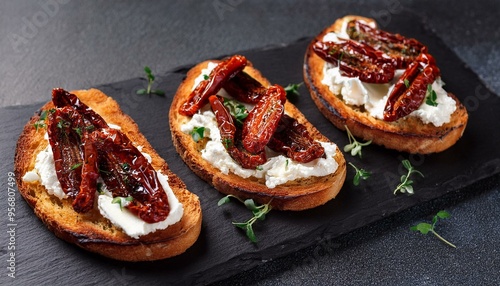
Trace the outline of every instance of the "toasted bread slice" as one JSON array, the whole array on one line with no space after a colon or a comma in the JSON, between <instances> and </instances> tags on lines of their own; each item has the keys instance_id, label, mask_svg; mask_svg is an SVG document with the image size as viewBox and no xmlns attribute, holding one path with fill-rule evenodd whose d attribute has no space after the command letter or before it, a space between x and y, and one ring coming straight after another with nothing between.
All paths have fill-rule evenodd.
<instances>
[{"instance_id":1,"label":"toasted bread slice","mask_svg":"<svg viewBox=\"0 0 500 286\"><path fill-rule=\"evenodd\" d=\"M346 125L354 136L367 140L371 140L376 144L392 149L410 153L416 153L425 154L443 151L456 143L463 133L467 123L468 117L466 109L452 93L447 94L456 101L456 108L449 122L437 127L430 123L424 124L418 117L407 116L396 121L390 122L375 118L359 107L347 104L342 99L341 95L332 93L327 85L321 83L324 75L323 69L325 62L312 49L313 43L323 38L325 34L331 32L340 33L344 23L356 19L362 20L369 24L376 24L374 20L358 16L346 16L339 19L332 25L323 30L310 44L305 55L304 78L313 100L323 115L327 118L338 128L344 131Z\"/></svg>"},{"instance_id":2,"label":"toasted bread slice","mask_svg":"<svg viewBox=\"0 0 500 286\"><path fill-rule=\"evenodd\" d=\"M61 199L48 193L40 182L30 183L23 181L24 174L34 168L36 155L48 145L48 141L44 139L45 128L36 129L34 125L40 118L40 112L32 117L25 126L17 143L15 159L15 173L19 191L37 215L59 238L75 244L82 248L117 260L132 261L139 261L158 260L178 255L186 251L198 238L201 228L202 215L198 197L187 190L185 184L176 175L171 172L166 163L151 146L147 140L139 131L137 124L128 116L122 112L117 102L96 89L72 91L82 101L98 113L109 123L119 125L122 130L136 146L143 145L143 151L152 157L152 166L157 170L168 176L168 182L175 195L183 206L184 212L180 221L164 229L153 232L135 239L129 236L101 215L96 208L85 214L81 214L74 211L71 199ZM43 106L42 111L54 108L54 103L50 102Z\"/></svg>"},{"instance_id":3,"label":"toasted bread slice","mask_svg":"<svg viewBox=\"0 0 500 286\"><path fill-rule=\"evenodd\" d=\"M244 178L230 172L226 175L201 157L201 151L204 147L202 143L195 143L190 135L181 131L181 126L191 118L180 114L178 110L191 92L193 87L195 78L199 76L207 66L209 62L220 62L215 60L202 62L191 69L175 94L169 113L170 127L175 148L187 165L200 177L215 187L221 193L234 195L244 199L251 198L260 203L266 203L271 202L273 208L281 210L303 210L313 208L323 204L335 197L342 187L346 174L346 167L344 158L337 146L334 157L339 167L335 172L325 176L304 178L291 181L273 188L268 188L263 180L254 177ZM293 104L285 102L285 113L294 118L306 127L311 137L318 141L325 142L331 142L315 128ZM266 87L271 85L250 63L243 70Z\"/></svg>"}]
</instances>

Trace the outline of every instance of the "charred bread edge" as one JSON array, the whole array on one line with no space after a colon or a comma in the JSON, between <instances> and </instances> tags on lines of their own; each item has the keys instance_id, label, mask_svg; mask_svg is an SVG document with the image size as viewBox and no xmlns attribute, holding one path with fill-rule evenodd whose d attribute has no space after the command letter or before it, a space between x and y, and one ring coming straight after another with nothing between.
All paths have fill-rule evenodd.
<instances>
[{"instance_id":1,"label":"charred bread edge","mask_svg":"<svg viewBox=\"0 0 500 286\"><path fill-rule=\"evenodd\" d=\"M87 214L79 214L74 211L69 200L61 200L54 196L49 195L40 183L27 183L22 180L23 175L34 168L36 154L47 146L48 142L43 137L45 130L35 130L33 124L39 120L41 110L46 110L54 107L51 101L39 110L24 127L16 146L15 163L15 173L19 191L38 216L56 236L82 248L118 260L133 261L159 260L181 254L196 241L200 233L202 217L199 199L195 194L189 192L181 179L171 172L166 163L152 147L142 133L140 133L137 124L127 115L123 113L115 101L98 90L92 89L71 92L78 96L80 100L91 107L110 123L121 126L122 130L135 144L143 146L143 151L151 155L153 167L168 176L168 182L176 196L183 205L184 213L180 221L164 229L142 236L138 239L131 238L118 228L114 226L95 209Z\"/></svg>"},{"instance_id":2,"label":"charred bread edge","mask_svg":"<svg viewBox=\"0 0 500 286\"><path fill-rule=\"evenodd\" d=\"M335 158L338 164L338 168L335 173L321 177L313 177L298 180L277 186L272 189L267 188L264 183L253 178L245 179L231 173L224 175L219 170L203 159L193 143L191 136L182 132L179 127L190 119L178 113L179 108L183 101L191 90L194 80L209 63L218 61L211 60L200 63L191 69L179 87L173 100L169 113L170 127L175 148L182 158L194 173L213 186L223 194L231 194L243 198L251 198L260 203L267 203L272 200L271 204L273 208L283 210L303 210L312 208L323 204L335 197L340 190L345 179L346 171L345 161L341 152L337 146ZM287 102L285 106L286 112L306 126L312 137L323 142L331 142L318 131L293 104ZM265 86L270 86L269 82L249 63L244 71L251 75Z\"/></svg>"},{"instance_id":3,"label":"charred bread edge","mask_svg":"<svg viewBox=\"0 0 500 286\"><path fill-rule=\"evenodd\" d=\"M324 62L311 50L314 42L321 39L326 33L340 30L344 21L349 21L353 19L360 19L373 24L374 20L365 17L349 15L339 19L332 25L326 28L310 43L305 54L304 77L306 85L310 91L311 97L323 115L333 123L338 128L345 131L345 124L354 136L367 140L371 140L376 144L381 145L387 148L412 153L426 154L443 151L453 145L462 135L466 126L468 118L467 112L456 96L451 93L447 94L455 100L457 108L451 117L450 122L438 128L431 124L423 124L420 119L408 117L394 122L388 122L374 118L344 103L337 95L333 95L326 85L321 84Z\"/></svg>"}]
</instances>

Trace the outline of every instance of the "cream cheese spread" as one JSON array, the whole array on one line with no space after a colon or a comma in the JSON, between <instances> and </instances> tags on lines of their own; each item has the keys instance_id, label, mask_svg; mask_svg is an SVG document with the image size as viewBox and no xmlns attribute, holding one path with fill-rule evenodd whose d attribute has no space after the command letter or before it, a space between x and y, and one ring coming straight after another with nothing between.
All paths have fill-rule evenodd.
<instances>
[{"instance_id":1,"label":"cream cheese spread","mask_svg":"<svg viewBox=\"0 0 500 286\"><path fill-rule=\"evenodd\" d=\"M265 183L268 188L274 188L289 181L314 176L325 176L333 173L338 169L338 164L335 160L336 145L328 142L319 142L325 150L325 158L319 158L307 163L300 163L292 160L283 155L278 154L267 148L266 149L267 162L263 164L256 169L247 169L243 168L235 161L230 156L226 150L221 140L221 136L219 130L214 114L208 105L192 116L190 120L181 126L181 131L188 134L196 127L205 127L205 137L210 139L201 153L202 158L218 169L224 174L233 173L243 178L253 177L265 179ZM210 74L210 71L218 64L214 63L209 63L207 68L202 70L202 74L195 79L193 89L203 80L203 76ZM225 97L231 97L222 89L219 95ZM246 108L252 109L251 105Z\"/></svg>"},{"instance_id":2,"label":"cream cheese spread","mask_svg":"<svg viewBox=\"0 0 500 286\"><path fill-rule=\"evenodd\" d=\"M390 83L382 84L371 84L360 81L358 77L345 77L340 74L339 68L330 63L326 62L323 69L323 75L322 84L327 85L332 93L337 95L341 95L344 102L350 105L359 106L363 106L370 116L383 120L383 111L390 93L394 87L394 85L404 72L404 69L396 70L394 78ZM419 118L425 124L430 123L437 127L441 126L446 123L450 122L451 115L456 109L456 103L454 99L448 96L448 94L443 88L444 83L439 78L432 83L432 87L437 96L437 106L433 106L423 103L419 108L408 115ZM333 33L328 33L323 37L323 41L338 42L342 39L349 39L348 34L344 32L339 34ZM346 31L344 27L341 31Z\"/></svg>"},{"instance_id":3,"label":"cream cheese spread","mask_svg":"<svg viewBox=\"0 0 500 286\"><path fill-rule=\"evenodd\" d=\"M97 197L97 205L101 215L110 220L115 226L119 227L128 235L136 239L140 236L145 235L160 229L164 229L181 220L183 213L183 207L174 194L168 183L168 177L159 171L156 171L159 181L167 195L170 209L168 216L164 221L153 223L147 223L126 209L123 204L112 203L113 198L111 192L107 191L104 184L100 193L96 192ZM64 193L57 177L52 150L50 144L43 150L37 154L35 161L35 168L27 172L23 177L23 181L32 183L38 181L44 186L48 193L62 199L69 197ZM142 152L142 146L135 147L145 156L149 163L153 160L149 154ZM109 126L118 130L120 126ZM46 134L44 139L49 140Z\"/></svg>"}]
</instances>

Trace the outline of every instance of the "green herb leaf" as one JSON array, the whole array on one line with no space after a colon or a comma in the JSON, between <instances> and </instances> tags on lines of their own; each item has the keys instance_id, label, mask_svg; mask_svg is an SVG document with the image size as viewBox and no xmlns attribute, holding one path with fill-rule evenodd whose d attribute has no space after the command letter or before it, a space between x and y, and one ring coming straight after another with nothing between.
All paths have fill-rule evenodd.
<instances>
[{"instance_id":1,"label":"green herb leaf","mask_svg":"<svg viewBox=\"0 0 500 286\"><path fill-rule=\"evenodd\" d=\"M190 133L192 137L192 139L196 142L197 142L204 138L205 127L196 127L196 125Z\"/></svg>"},{"instance_id":2,"label":"green herb leaf","mask_svg":"<svg viewBox=\"0 0 500 286\"><path fill-rule=\"evenodd\" d=\"M428 84L425 99L425 103L428 105L432 106L436 106L439 104L435 101L437 100L437 96L436 92L432 89L432 85L430 84Z\"/></svg>"},{"instance_id":3,"label":"green herb leaf","mask_svg":"<svg viewBox=\"0 0 500 286\"><path fill-rule=\"evenodd\" d=\"M101 182L97 183L96 188L97 188L97 192L100 194L104 194L103 183L99 183Z\"/></svg>"},{"instance_id":4,"label":"green herb leaf","mask_svg":"<svg viewBox=\"0 0 500 286\"><path fill-rule=\"evenodd\" d=\"M230 202L230 200L229 196L226 196L222 198L218 201L218 206L221 206L222 205Z\"/></svg>"},{"instance_id":5,"label":"green herb leaf","mask_svg":"<svg viewBox=\"0 0 500 286\"><path fill-rule=\"evenodd\" d=\"M256 168L256 170L261 171L263 170L263 167L260 165L259 164Z\"/></svg>"},{"instance_id":6,"label":"green herb leaf","mask_svg":"<svg viewBox=\"0 0 500 286\"><path fill-rule=\"evenodd\" d=\"M79 127L73 128L73 130L78 134L81 139L82 137L82 129Z\"/></svg>"},{"instance_id":7,"label":"green herb leaf","mask_svg":"<svg viewBox=\"0 0 500 286\"><path fill-rule=\"evenodd\" d=\"M355 138L350 131L347 126L345 126L349 141L349 145L348 143L344 148L344 152L350 152L351 156L354 156L359 155L360 159L362 156L362 147L364 147L370 144L371 144L372 141L370 140L366 142L362 143L358 142Z\"/></svg>"},{"instance_id":8,"label":"green herb leaf","mask_svg":"<svg viewBox=\"0 0 500 286\"><path fill-rule=\"evenodd\" d=\"M407 89L408 88L410 87L410 83L409 83L408 79L404 79L404 83Z\"/></svg>"},{"instance_id":9,"label":"green herb leaf","mask_svg":"<svg viewBox=\"0 0 500 286\"><path fill-rule=\"evenodd\" d=\"M358 168L353 164L351 162L347 163L352 166L355 170L355 175L353 179L353 182L354 186L358 186L360 182L361 179L366 180L371 176L371 172L365 170L360 168Z\"/></svg>"},{"instance_id":10,"label":"green herb leaf","mask_svg":"<svg viewBox=\"0 0 500 286\"><path fill-rule=\"evenodd\" d=\"M80 165L81 167L83 163L79 162L81 163L77 163L71 166L70 169L73 170L74 170L80 167Z\"/></svg>"},{"instance_id":11,"label":"green herb leaf","mask_svg":"<svg viewBox=\"0 0 500 286\"><path fill-rule=\"evenodd\" d=\"M410 227L410 230L414 231L418 231L422 234L426 235L430 232L436 236L439 239L448 245L454 248L456 248L456 246L447 240L445 239L435 231L435 226L439 219L443 219L451 217L449 213L443 210L440 210L432 219L432 224L422 222L417 224L417 225Z\"/></svg>"},{"instance_id":12,"label":"green herb leaf","mask_svg":"<svg viewBox=\"0 0 500 286\"><path fill-rule=\"evenodd\" d=\"M284 88L287 94L287 97L294 96L300 96L300 94L298 90L303 84L303 82L296 84L289 84Z\"/></svg>"},{"instance_id":13,"label":"green herb leaf","mask_svg":"<svg viewBox=\"0 0 500 286\"><path fill-rule=\"evenodd\" d=\"M237 200L241 202L245 205L247 209L251 210L253 217L245 222L232 222L233 225L244 230L246 235L250 241L256 243L257 239L253 229L253 224L258 220L265 220L266 214L270 212L272 208L270 204L272 202L270 201L266 204L260 205L256 205L253 199L249 199L243 200L235 196L231 195L227 195L218 201L218 206L220 206L228 202L229 202L230 197L236 198Z\"/></svg>"},{"instance_id":14,"label":"green herb leaf","mask_svg":"<svg viewBox=\"0 0 500 286\"><path fill-rule=\"evenodd\" d=\"M407 169L408 173L404 175L402 175L400 179L401 183L397 186L393 193L394 193L395 196L397 192L412 194L414 193L413 185L412 187L413 181L409 177L413 174L417 174L423 177L425 176L421 173L421 172L417 170L411 165L410 161L406 159L402 161L402 165Z\"/></svg>"},{"instance_id":15,"label":"green herb leaf","mask_svg":"<svg viewBox=\"0 0 500 286\"><path fill-rule=\"evenodd\" d=\"M148 82L147 87L146 89L140 89L136 91L136 94L141 95L150 94L154 94L162 96L166 94L165 93L163 90L155 89L153 91L152 87L155 77L152 73L152 70L147 66L144 67L144 73L145 71Z\"/></svg>"},{"instance_id":16,"label":"green herb leaf","mask_svg":"<svg viewBox=\"0 0 500 286\"><path fill-rule=\"evenodd\" d=\"M137 90L136 94L140 95L144 95L148 93L147 92L146 89L141 89Z\"/></svg>"},{"instance_id":17,"label":"green herb leaf","mask_svg":"<svg viewBox=\"0 0 500 286\"><path fill-rule=\"evenodd\" d=\"M210 79L209 75L203 74L204 81L205 80L209 80Z\"/></svg>"},{"instance_id":18,"label":"green herb leaf","mask_svg":"<svg viewBox=\"0 0 500 286\"><path fill-rule=\"evenodd\" d=\"M241 103L239 101L225 98L223 102L224 106L228 109L230 113L236 120L236 124L240 125L238 126L243 126L243 122L244 120L248 115L248 111L245 106Z\"/></svg>"}]
</instances>

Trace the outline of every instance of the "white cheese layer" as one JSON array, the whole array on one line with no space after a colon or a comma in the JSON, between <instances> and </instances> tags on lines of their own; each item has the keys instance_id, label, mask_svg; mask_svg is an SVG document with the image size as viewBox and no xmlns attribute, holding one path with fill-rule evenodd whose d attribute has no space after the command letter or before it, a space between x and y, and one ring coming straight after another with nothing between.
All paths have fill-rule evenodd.
<instances>
[{"instance_id":1,"label":"white cheese layer","mask_svg":"<svg viewBox=\"0 0 500 286\"><path fill-rule=\"evenodd\" d=\"M139 236L145 235L160 229L164 229L181 220L183 213L183 207L174 194L168 183L168 177L160 172L156 171L159 180L168 197L170 210L169 214L165 220L157 223L147 223L129 211L124 207L120 208L120 204L116 203L112 203L113 198L111 193L107 190L103 183L103 193L98 193L97 205L101 215L110 220L115 226L119 227L128 235L134 238L139 238ZM63 191L57 177L52 150L50 144L36 156L35 167L33 170L27 172L23 177L23 181L33 183L38 181L44 186L48 193L64 200L68 197ZM143 153L142 153L151 164L151 155ZM142 146L137 146L138 150L142 151Z\"/></svg>"},{"instance_id":2,"label":"white cheese layer","mask_svg":"<svg viewBox=\"0 0 500 286\"><path fill-rule=\"evenodd\" d=\"M202 158L218 169L224 174L233 173L243 178L253 177L260 178L265 178L267 188L274 188L277 186L293 180L315 176L325 176L333 173L338 169L338 164L334 158L336 150L336 145L332 143L319 142L325 149L325 158L319 158L307 163L300 163L292 160L283 155L275 153L271 150L266 148L267 162L262 165L257 169L247 169L243 168L234 160L230 156L222 143L219 129L214 114L209 107L205 106L187 122L181 126L181 131L188 134L196 127L205 127L205 132L204 136L210 139L201 153ZM204 74L208 75L217 64L213 63L209 63L208 67L202 71L202 74L196 78L193 88L202 80ZM229 98L229 95L223 90L219 95ZM248 107L250 111L251 106Z\"/></svg>"},{"instance_id":3,"label":"white cheese layer","mask_svg":"<svg viewBox=\"0 0 500 286\"><path fill-rule=\"evenodd\" d=\"M338 67L334 66L330 63L325 62L323 69L323 78L321 82L329 87L329 90L336 95L341 95L343 100L346 104L358 106L364 106L365 110L373 117L383 120L383 112L389 95L397 81L405 71L404 69L396 70L394 78L390 83L382 84L371 84L360 81L358 77L346 77L341 75ZM425 124L430 123L438 127L446 123L450 122L451 115L456 109L456 103L443 88L443 83L439 77L431 86L436 93L437 97L437 106L433 106L423 103L419 108L408 115L419 118ZM324 36L323 41L339 42L339 38L346 38L347 34L341 34L329 33Z\"/></svg>"}]
</instances>

